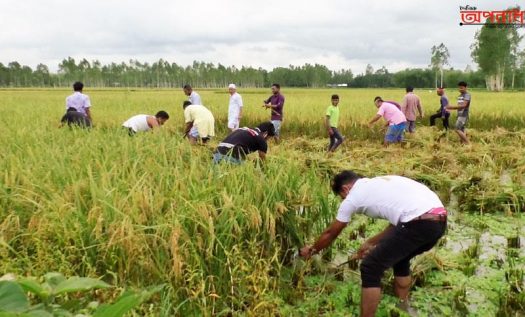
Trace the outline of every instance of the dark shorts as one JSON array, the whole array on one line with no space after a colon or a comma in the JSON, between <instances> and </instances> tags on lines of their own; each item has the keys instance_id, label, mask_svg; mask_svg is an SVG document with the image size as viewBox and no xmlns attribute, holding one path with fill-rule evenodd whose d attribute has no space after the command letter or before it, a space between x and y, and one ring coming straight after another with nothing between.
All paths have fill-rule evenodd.
<instances>
[{"instance_id":1,"label":"dark shorts","mask_svg":"<svg viewBox=\"0 0 525 317\"><path fill-rule=\"evenodd\" d=\"M382 239L379 243L363 260L361 264L361 271L362 287L366 288L373 287L380 287L380 282L385 270L391 267L393 268L395 276L402 277L410 275L410 260L417 255L429 250L434 246L443 235L447 225L446 221L420 220L416 220L410 222L398 224L389 234Z\"/></svg>"},{"instance_id":2,"label":"dark shorts","mask_svg":"<svg viewBox=\"0 0 525 317\"><path fill-rule=\"evenodd\" d=\"M133 136L137 133L131 128L127 127L123 127L127 132L129 136Z\"/></svg>"}]
</instances>

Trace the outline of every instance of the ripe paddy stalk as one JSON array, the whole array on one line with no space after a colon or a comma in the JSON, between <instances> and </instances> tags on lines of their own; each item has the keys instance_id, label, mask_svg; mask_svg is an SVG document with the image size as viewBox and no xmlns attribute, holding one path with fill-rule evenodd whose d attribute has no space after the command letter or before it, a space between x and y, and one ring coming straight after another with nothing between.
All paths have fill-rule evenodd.
<instances>
[{"instance_id":1,"label":"ripe paddy stalk","mask_svg":"<svg viewBox=\"0 0 525 317\"><path fill-rule=\"evenodd\" d=\"M460 148L453 135L437 142L438 130L418 125L417 138L406 148L392 147L385 149L381 146L382 134L364 124L376 111L371 101L376 94L401 98L402 90L341 90L341 130L348 139L332 157L326 157L327 136L322 126L323 115L331 90L286 90L285 121L283 127L284 141L278 145L271 144L265 168L256 168L250 159L243 167L210 166L211 151L204 147L190 147L178 137L183 122L179 104L185 97L174 91L92 91L96 129L90 132L53 128L63 111L62 106L65 91L52 91L18 97L19 92L0 91L1 146L5 150L0 153L0 221L7 227L1 233L9 247L1 253L2 269L23 274L41 275L51 269L74 275L78 274L101 277L122 287L169 283L169 314L193 315L270 312L281 291L282 285L271 280L282 279L284 249L295 248L303 242L313 240L334 217L340 199L329 193L330 177L342 169L354 169L368 176L379 174L402 174L421 180L441 194L454 185L462 196L462 212L500 213L506 203L513 212L523 211L524 193L517 187L502 193L498 184L489 181L504 169L516 170L512 181L518 185L523 163L524 134L506 112L500 112L485 93L477 92L478 113L472 116L470 133L474 141L470 148ZM171 118L159 134L145 134L130 138L118 127L129 116L138 112L153 113L161 107L170 112ZM243 125L253 126L268 119L268 114L257 106L269 91L255 90L244 96L246 105ZM202 95L217 115L218 136L226 134L224 107L227 99L226 91L203 91ZM525 118L518 99L506 100L504 105L513 117ZM485 169L490 175L475 186L468 181ZM44 99L39 112L31 117L23 115ZM432 105L435 97L424 95L422 103ZM489 124L497 116L499 131Z\"/></svg>"}]
</instances>

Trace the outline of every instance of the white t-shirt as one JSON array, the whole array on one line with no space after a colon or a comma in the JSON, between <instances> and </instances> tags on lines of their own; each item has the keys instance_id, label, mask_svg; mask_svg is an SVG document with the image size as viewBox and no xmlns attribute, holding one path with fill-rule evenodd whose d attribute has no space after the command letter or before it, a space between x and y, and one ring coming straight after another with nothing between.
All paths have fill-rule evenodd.
<instances>
[{"instance_id":1,"label":"white t-shirt","mask_svg":"<svg viewBox=\"0 0 525 317\"><path fill-rule=\"evenodd\" d=\"M372 178L363 178L356 181L347 196L341 204L336 219L341 222L345 223L349 222L353 213L364 214L373 218L379 218L388 220L391 224L396 225L400 222L407 222L429 211L434 208L444 207L438 196L434 192L424 185L420 183L405 177L392 175Z\"/></svg>"},{"instance_id":2,"label":"white t-shirt","mask_svg":"<svg viewBox=\"0 0 525 317\"><path fill-rule=\"evenodd\" d=\"M143 132L151 130L151 128L148 124L147 122L147 118L151 116L143 114L142 114L138 115L136 115L132 117L123 123L123 126L127 128L131 128L134 132Z\"/></svg>"},{"instance_id":3,"label":"white t-shirt","mask_svg":"<svg viewBox=\"0 0 525 317\"><path fill-rule=\"evenodd\" d=\"M234 94L230 96L228 114L228 120L231 121L237 121L242 107L243 107L243 103L241 95L236 92Z\"/></svg>"},{"instance_id":4,"label":"white t-shirt","mask_svg":"<svg viewBox=\"0 0 525 317\"><path fill-rule=\"evenodd\" d=\"M188 98L189 101L194 105L202 105L201 97L200 96L197 92L193 91L192 92Z\"/></svg>"},{"instance_id":5,"label":"white t-shirt","mask_svg":"<svg viewBox=\"0 0 525 317\"><path fill-rule=\"evenodd\" d=\"M79 112L85 115L86 115L86 112L87 108L91 107L90 98L86 95L80 92L74 92L74 93L66 98L66 110L71 107L74 108Z\"/></svg>"}]
</instances>

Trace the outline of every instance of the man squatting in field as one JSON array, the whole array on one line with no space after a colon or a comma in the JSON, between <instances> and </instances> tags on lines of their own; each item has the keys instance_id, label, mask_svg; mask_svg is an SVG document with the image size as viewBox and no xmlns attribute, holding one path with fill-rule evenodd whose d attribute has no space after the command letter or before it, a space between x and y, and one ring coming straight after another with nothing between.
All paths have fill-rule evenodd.
<instances>
[{"instance_id":1,"label":"man squatting in field","mask_svg":"<svg viewBox=\"0 0 525 317\"><path fill-rule=\"evenodd\" d=\"M237 129L225 138L218 146L213 156L214 163L217 164L223 161L237 165L241 164L248 154L253 152L258 151L260 159L264 162L268 148L267 139L275 135L275 126L269 121L261 124L255 128L249 128L245 127Z\"/></svg>"},{"instance_id":2,"label":"man squatting in field","mask_svg":"<svg viewBox=\"0 0 525 317\"><path fill-rule=\"evenodd\" d=\"M89 96L83 93L83 88L84 86L82 82L74 82L73 87L74 93L66 98L66 103L65 107L66 111L66 116L68 111L72 111L74 110L84 116L89 120L89 126L92 126L91 105ZM76 114L72 115L70 116L76 116Z\"/></svg>"},{"instance_id":3,"label":"man squatting in field","mask_svg":"<svg viewBox=\"0 0 525 317\"><path fill-rule=\"evenodd\" d=\"M271 121L275 128L275 140L278 142L280 138L280 132L283 121L283 109L285 100L284 96L280 92L280 84L274 83L271 87L272 95L268 99L263 101L264 102L263 106L267 109L271 109Z\"/></svg>"},{"instance_id":4,"label":"man squatting in field","mask_svg":"<svg viewBox=\"0 0 525 317\"><path fill-rule=\"evenodd\" d=\"M344 137L340 133L338 129L339 115L340 114L339 109L339 96L335 94L331 98L331 102L332 104L328 107L326 111L325 126L327 129L330 141L328 148L328 152L333 152L344 142Z\"/></svg>"},{"instance_id":5,"label":"man squatting in field","mask_svg":"<svg viewBox=\"0 0 525 317\"><path fill-rule=\"evenodd\" d=\"M134 135L139 132L155 131L163 125L169 119L169 115L167 112L160 110L162 111L157 112L155 116L142 114L136 115L130 118L124 122L122 126L127 129L130 136Z\"/></svg>"},{"instance_id":6,"label":"man squatting in field","mask_svg":"<svg viewBox=\"0 0 525 317\"><path fill-rule=\"evenodd\" d=\"M457 106L448 105L446 108L448 110L458 110L458 114L457 119L455 126L456 132L460 138L462 144L468 144L469 141L465 131L465 128L468 123L469 119L469 111L471 103L471 95L467 91L467 83L461 80L458 84L460 95L457 102Z\"/></svg>"},{"instance_id":7,"label":"man squatting in field","mask_svg":"<svg viewBox=\"0 0 525 317\"><path fill-rule=\"evenodd\" d=\"M91 122L86 116L79 112L74 108L73 109L72 107L67 109L66 113L61 119L61 123L60 127L62 127L67 124L70 128L74 126L81 128L88 128L88 129L92 127Z\"/></svg>"},{"instance_id":8,"label":"man squatting in field","mask_svg":"<svg viewBox=\"0 0 525 317\"><path fill-rule=\"evenodd\" d=\"M332 190L343 199L334 222L326 229L312 246L304 246L300 251L300 255L307 259L330 245L339 235L349 222L353 213L361 213L373 218L387 219L391 223L381 232L363 243L356 255L362 261L360 266L362 286L361 295L361 316L366 317L374 316L381 297L380 281L385 270L392 267L394 271L394 289L396 296L401 300L400 307L408 309L409 290L411 285L410 268L410 260L417 255L431 249L443 235L447 226L447 212L437 195L426 186L413 180L399 176L383 176L371 178L364 178L352 171L343 171L334 177Z\"/></svg>"},{"instance_id":9,"label":"man squatting in field","mask_svg":"<svg viewBox=\"0 0 525 317\"><path fill-rule=\"evenodd\" d=\"M204 144L208 142L211 137L215 136L214 129L214 117L210 110L202 105L197 104L193 104L189 101L185 101L183 104L184 114L186 126L185 129L184 136L188 138L191 144L196 144L200 140Z\"/></svg>"},{"instance_id":10,"label":"man squatting in field","mask_svg":"<svg viewBox=\"0 0 525 317\"><path fill-rule=\"evenodd\" d=\"M368 125L371 128L374 123L382 117L386 120L387 131L384 138L384 145L387 146L391 143L398 143L403 141L403 138L406 127L406 118L402 111L395 105L391 103L383 101L381 97L377 96L374 100L375 105L379 109L377 113L370 121Z\"/></svg>"}]
</instances>

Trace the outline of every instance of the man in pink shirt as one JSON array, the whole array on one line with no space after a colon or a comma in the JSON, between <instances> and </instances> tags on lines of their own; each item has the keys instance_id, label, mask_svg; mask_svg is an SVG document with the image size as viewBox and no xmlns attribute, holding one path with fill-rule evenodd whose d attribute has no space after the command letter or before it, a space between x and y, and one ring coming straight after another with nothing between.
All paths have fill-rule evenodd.
<instances>
[{"instance_id":1,"label":"man in pink shirt","mask_svg":"<svg viewBox=\"0 0 525 317\"><path fill-rule=\"evenodd\" d=\"M406 89L407 94L404 97L401 103L401 109L406 117L407 123L407 128L408 132L413 133L415 132L416 110L419 112L419 117L422 118L423 116L423 112L421 102L419 97L413 93L414 88L409 85Z\"/></svg>"},{"instance_id":2,"label":"man in pink shirt","mask_svg":"<svg viewBox=\"0 0 525 317\"><path fill-rule=\"evenodd\" d=\"M379 109L376 115L372 119L369 123L369 127L372 127L374 123L382 117L387 121L386 125L388 128L384 140L384 145L387 146L391 143L398 143L403 141L404 132L406 128L406 118L404 114L393 104L388 102L384 102L381 97L377 96L374 100L375 105Z\"/></svg>"}]
</instances>

